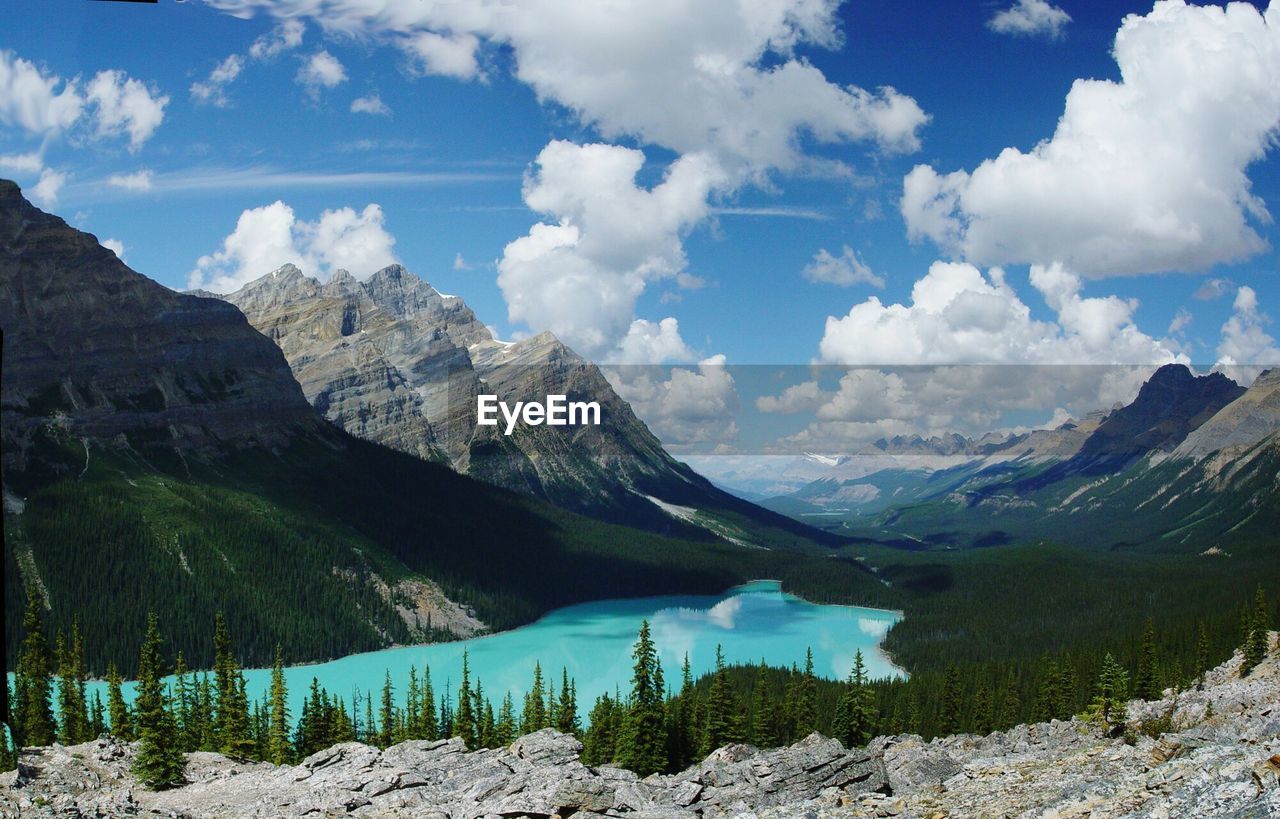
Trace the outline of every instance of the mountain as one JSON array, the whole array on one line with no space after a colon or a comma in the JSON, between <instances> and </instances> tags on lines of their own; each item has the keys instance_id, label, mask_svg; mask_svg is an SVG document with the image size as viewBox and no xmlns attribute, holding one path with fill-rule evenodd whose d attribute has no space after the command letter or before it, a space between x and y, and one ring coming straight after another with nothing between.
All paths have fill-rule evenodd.
<instances>
[{"instance_id":1,"label":"mountain","mask_svg":"<svg viewBox=\"0 0 1280 819\"><path fill-rule=\"evenodd\" d=\"M803 588L805 567L821 559L825 581L840 576L843 589L879 591L880 583L850 561L832 561L795 552L749 549L690 526L697 539L679 539L592 520L458 474L449 468L354 437L329 423L308 403L279 348L253 328L235 307L220 300L174 293L130 269L92 237L29 205L14 184L0 181L0 329L4 332L2 410L6 647L15 656L25 596L38 594L51 626L65 630L78 617L91 669L136 658L148 610L156 610L175 648L197 667L212 661L211 622L223 612L247 663L267 664L278 643L292 662L519 625L554 607L591 599L666 593L712 593L755 577L778 577ZM800 551L821 552L810 540L789 535Z\"/></svg>"},{"instance_id":2,"label":"mountain","mask_svg":"<svg viewBox=\"0 0 1280 819\"><path fill-rule=\"evenodd\" d=\"M823 536L720 490L670 455L595 367L547 332L515 343L498 342L459 297L444 295L399 265L388 266L361 282L341 269L325 284L306 276L294 265L287 265L224 297L242 310L254 326L280 346L308 400L330 420L352 434L423 458L448 463L456 470L500 487L542 498L574 512L656 531L702 536L707 532L742 542L786 543ZM559 427L519 425L510 437L498 427L476 425L476 395L491 394L510 405L563 393L571 401L597 401L601 407L601 424Z\"/></svg>"},{"instance_id":3,"label":"mountain","mask_svg":"<svg viewBox=\"0 0 1280 819\"><path fill-rule=\"evenodd\" d=\"M1201 459L1222 451L1232 451L1253 446L1280 429L1280 369L1271 369L1260 374L1244 394L1223 408L1185 437L1172 453L1173 458Z\"/></svg>"}]
</instances>

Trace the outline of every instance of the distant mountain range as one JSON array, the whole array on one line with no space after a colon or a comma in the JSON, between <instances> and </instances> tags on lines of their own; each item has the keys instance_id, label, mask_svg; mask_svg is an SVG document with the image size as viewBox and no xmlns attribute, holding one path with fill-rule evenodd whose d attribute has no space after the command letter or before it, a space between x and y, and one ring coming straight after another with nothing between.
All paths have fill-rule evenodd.
<instances>
[{"instance_id":1,"label":"distant mountain range","mask_svg":"<svg viewBox=\"0 0 1280 819\"><path fill-rule=\"evenodd\" d=\"M195 665L212 661L211 622L222 611L249 662L268 663L278 642L293 662L516 625L554 607L593 598L716 591L755 577L783 577L825 551L816 542L835 538L730 496L669 459L619 399L612 416L630 436L615 446L603 427L597 439L561 442L568 454L517 446L495 454L428 411L431 387L412 393L394 380L427 362L426 347L462 362L462 378L491 377L495 391L599 389L596 370L545 337L511 348L492 342L464 307L394 268L359 286L341 277L326 286L342 307L314 303L305 317L280 300L275 333L297 359L287 327L295 320L322 334L332 317L332 344L300 364L301 387L283 353L227 301L173 292L133 271L91 237L29 204L14 183L0 180L0 328L4 332L0 422L3 450L6 644L14 658L26 594L40 596L49 622L63 630L78 616L93 669L136 657L148 610L157 610L175 646ZM534 486L585 487L607 469L626 476L598 493L635 497L657 533L588 519L532 497L463 476L438 461L456 457L475 474L478 463L507 478L523 471ZM353 436L330 422L308 401L308 392L345 421L367 407L362 433L409 450L412 456ZM666 491L663 480L692 488L663 496L717 503L715 516L637 493ZM544 457L581 471L555 481L529 463ZM852 588L880 585L851 561L840 561ZM506 373L541 373L545 383L506 384ZM267 310L277 289L258 287L254 309ZM284 270L280 284L310 289L303 277ZM402 346L385 355L372 340L388 344L398 333ZM329 380L319 375L345 360L349 370ZM373 370L392 386L375 395ZM538 365L500 367L528 356Z\"/></svg>"},{"instance_id":2,"label":"distant mountain range","mask_svg":"<svg viewBox=\"0 0 1280 819\"><path fill-rule=\"evenodd\" d=\"M808 456L794 459L765 479L745 471L716 476L720 483L777 510L844 534L867 534L937 545L991 545L1029 536L1053 538L1079 545L1125 548L1227 548L1235 540L1267 537L1280 503L1280 370L1263 371L1247 390L1219 372L1196 376L1184 365L1167 365L1155 371L1131 403L1050 429L1016 434L989 434L978 438L902 436L878 441L850 456ZM767 488L780 490L765 498Z\"/></svg>"},{"instance_id":3,"label":"distant mountain range","mask_svg":"<svg viewBox=\"0 0 1280 819\"><path fill-rule=\"evenodd\" d=\"M289 264L222 298L237 306L257 329L280 346L308 400L330 421L356 436L450 466L463 474L597 518L658 531L686 532L695 526L740 542L757 542L762 527L812 538L816 532L797 529L791 521L720 490L690 468L675 460L612 388L599 369L546 332L515 343L499 342L459 297L444 295L397 264L360 281L341 269L323 284ZM603 409L600 426L553 427L520 425L510 437L495 427L476 426L476 395L493 394L504 402L544 401L549 393L598 402Z\"/></svg>"}]
</instances>

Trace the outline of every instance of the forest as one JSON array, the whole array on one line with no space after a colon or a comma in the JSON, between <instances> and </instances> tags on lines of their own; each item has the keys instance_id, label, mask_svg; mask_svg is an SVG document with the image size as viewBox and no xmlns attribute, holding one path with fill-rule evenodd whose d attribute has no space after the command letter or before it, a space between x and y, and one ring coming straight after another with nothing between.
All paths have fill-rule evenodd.
<instances>
[{"instance_id":1,"label":"forest","mask_svg":"<svg viewBox=\"0 0 1280 819\"><path fill-rule=\"evenodd\" d=\"M647 621L641 625L633 650L633 673L627 690L601 696L586 710L577 702L576 684L563 668L558 676L535 664L524 696L490 696L470 671L465 652L456 693L436 693L431 668L411 669L406 680L392 680L388 671L382 690L344 700L313 683L306 693L286 690L281 649L276 649L269 692L264 700L250 700L225 617L215 615L212 632L215 655L212 671L192 672L180 652L169 663L157 615L149 613L137 660L138 684L134 703L126 703L117 666L109 666L107 701L86 698L85 644L77 622L49 637L35 595L26 600L21 648L10 690L12 739L6 737L2 757L6 770L16 765L18 747L85 742L104 734L139 743L134 769L141 782L157 789L181 784L187 751L217 751L239 759L293 763L338 742L359 741L381 747L407 740L460 738L470 749L505 746L522 735L550 727L582 738L584 764L616 764L641 774L680 771L718 747L742 741L764 748L789 744L817 730L854 748L879 735L985 733L1025 722L1082 716L1096 730L1110 735L1157 734L1167 725L1126 723L1125 705L1130 697L1148 700L1197 684L1204 672L1241 646L1246 674L1270 651L1272 611L1260 586L1250 600L1240 600L1238 630L1228 639L1203 624L1197 629L1193 664L1182 665L1153 620L1147 620L1133 658L1118 647L1095 656L1062 655L1002 676L999 664L974 679L951 663L944 672L894 679L869 679L859 650L845 681L815 676L811 651L804 667L727 666L718 650L715 671L694 680L687 659L677 677L663 669Z\"/></svg>"}]
</instances>

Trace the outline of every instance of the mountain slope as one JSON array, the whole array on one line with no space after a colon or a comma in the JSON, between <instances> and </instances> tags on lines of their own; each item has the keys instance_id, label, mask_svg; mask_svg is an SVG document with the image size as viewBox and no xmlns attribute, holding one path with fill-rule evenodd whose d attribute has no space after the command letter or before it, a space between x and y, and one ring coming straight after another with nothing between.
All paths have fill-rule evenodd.
<instances>
[{"instance_id":1,"label":"mountain slope","mask_svg":"<svg viewBox=\"0 0 1280 819\"><path fill-rule=\"evenodd\" d=\"M224 297L240 308L254 325L281 347L308 399L331 421L355 435L424 458L445 461L459 471L495 485L551 501L560 507L604 520L699 538L708 531L729 539L766 545L800 546L823 535L723 492L669 454L596 368L547 332L512 344L497 341L459 297L443 295L399 265L389 266L361 282L342 270L323 284L289 264ZM518 426L513 434L476 424L476 395L495 394L502 402L545 401L548 394L566 394L570 400L597 401L601 406L600 426Z\"/></svg>"},{"instance_id":2,"label":"mountain slope","mask_svg":"<svg viewBox=\"0 0 1280 819\"><path fill-rule=\"evenodd\" d=\"M446 467L356 439L324 421L305 400L279 350L224 302L171 292L129 269L93 239L29 205L11 183L0 185L0 328L5 332L3 405L6 644L13 658L25 593L40 595L52 626L65 629L79 616L91 667L100 672L106 659L135 658L148 609L158 612L177 649L196 665L212 661L210 623L222 611L250 663L268 663L277 642L291 661L323 658L400 643L524 623L554 606L601 597L716 591L754 577L783 577L810 557L744 548L720 539L680 540L590 520L457 474ZM848 589L881 593L871 574L844 563Z\"/></svg>"}]
</instances>

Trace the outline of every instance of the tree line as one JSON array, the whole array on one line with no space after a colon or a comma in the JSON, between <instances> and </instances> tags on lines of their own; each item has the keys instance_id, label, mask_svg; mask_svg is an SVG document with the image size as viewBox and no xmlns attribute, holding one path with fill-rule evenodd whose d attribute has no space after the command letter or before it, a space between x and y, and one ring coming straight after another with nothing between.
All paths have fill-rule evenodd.
<instances>
[{"instance_id":1,"label":"tree line","mask_svg":"<svg viewBox=\"0 0 1280 819\"><path fill-rule=\"evenodd\" d=\"M1012 687L995 691L982 684L966 686L957 665L948 667L938 684L899 679L870 679L860 649L845 681L827 680L816 675L810 650L802 667L728 666L718 646L714 671L695 680L686 654L677 687L669 685L647 622L642 623L634 647L629 690L600 695L582 720L574 681L563 668L558 681L535 663L530 686L518 702L508 691L497 703L472 674L466 652L456 693L436 693L429 667L410 668L401 698L388 670L381 692L354 693L349 702L312 681L294 722L281 649L277 648L266 698L250 701L225 618L214 617L215 659L211 671L193 673L179 652L170 668L165 662L158 618L150 614L140 650L135 700L127 704L115 665L108 669L107 701L87 698L84 647L78 624L55 635L52 648L42 624L38 596L29 596L23 619L24 637L10 694L12 743L6 738L3 751L6 770L15 766L17 747L83 743L104 734L139 743L133 771L144 784L161 789L182 782L186 752L214 750L235 758L290 764L339 742L360 741L383 748L402 741L458 737L471 749L502 747L526 734L549 727L582 738L584 764L617 764L640 774L681 771L718 747L743 741L765 748L789 744L817 730L855 748L882 734L984 733L1028 721ZM1161 670L1156 625L1148 619L1133 674L1106 651L1088 682L1077 676L1073 665L1047 659L1030 713L1033 720L1082 716L1108 735L1128 731L1125 705L1129 698L1159 699L1170 674ZM1270 614L1261 588L1241 615L1242 675L1259 665L1269 649ZM1173 685L1197 685L1213 662L1206 629L1201 629L1195 674Z\"/></svg>"}]
</instances>

